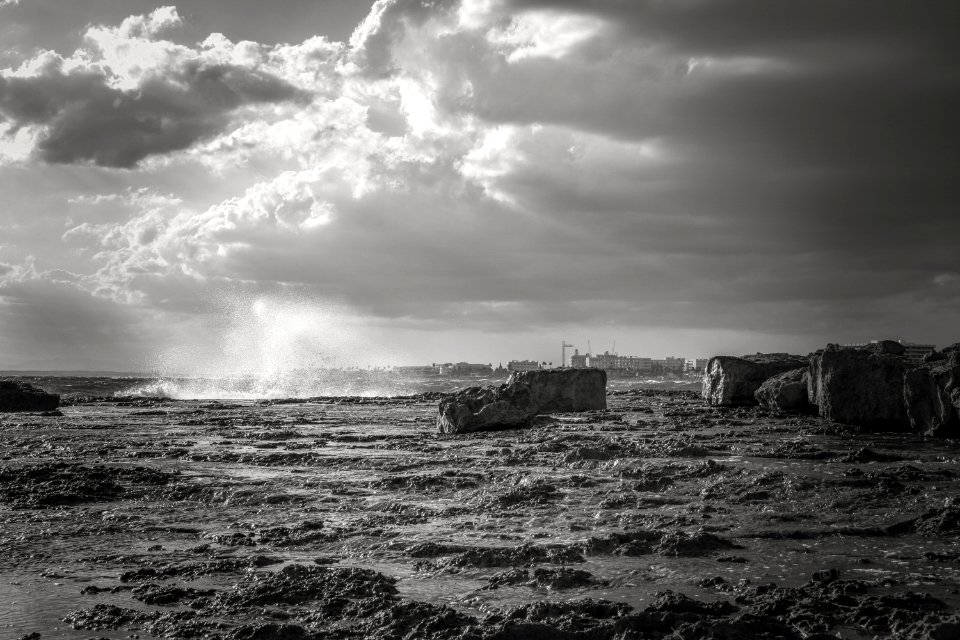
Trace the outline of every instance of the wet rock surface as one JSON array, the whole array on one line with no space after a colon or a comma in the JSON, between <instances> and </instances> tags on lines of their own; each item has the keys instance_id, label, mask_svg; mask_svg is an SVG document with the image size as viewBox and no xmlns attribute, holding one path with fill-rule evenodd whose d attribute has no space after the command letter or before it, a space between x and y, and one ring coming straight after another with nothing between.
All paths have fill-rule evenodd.
<instances>
[{"instance_id":1,"label":"wet rock surface","mask_svg":"<svg viewBox=\"0 0 960 640\"><path fill-rule=\"evenodd\" d=\"M256 402L175 401L139 398L67 400L62 415L4 414L0 425L0 637L73 640L147 638L273 639L495 639L955 638L960 632L960 447L951 440L930 441L909 433L868 434L828 420L758 407L709 406L697 393L641 389L608 394L608 410L554 414L528 428L473 435L436 434L436 396Z\"/></svg>"},{"instance_id":2,"label":"wet rock surface","mask_svg":"<svg viewBox=\"0 0 960 640\"><path fill-rule=\"evenodd\" d=\"M14 380L0 380L0 412L37 412L52 411L58 408L60 400L59 395L45 392L42 388L26 382Z\"/></svg>"},{"instance_id":3,"label":"wet rock surface","mask_svg":"<svg viewBox=\"0 0 960 640\"><path fill-rule=\"evenodd\" d=\"M810 357L808 393L810 402L818 407L819 415L827 420L856 425L869 429L898 431L909 430L904 394L904 375L910 365L902 356L905 348L897 342L883 341L863 347L846 347L832 344Z\"/></svg>"},{"instance_id":4,"label":"wet rock surface","mask_svg":"<svg viewBox=\"0 0 960 640\"><path fill-rule=\"evenodd\" d=\"M815 413L817 408L808 402L808 367L801 367L773 376L762 383L755 393L755 399L762 408L775 411L789 411L801 413Z\"/></svg>"},{"instance_id":5,"label":"wet rock surface","mask_svg":"<svg viewBox=\"0 0 960 640\"><path fill-rule=\"evenodd\" d=\"M589 368L525 371L512 374L504 385L497 387L467 388L441 400L438 409L437 425L440 432L453 434L529 426L536 416L544 413L601 410L606 409L606 371Z\"/></svg>"},{"instance_id":6,"label":"wet rock surface","mask_svg":"<svg viewBox=\"0 0 960 640\"><path fill-rule=\"evenodd\" d=\"M945 348L942 352L933 352L927 355L921 365L906 371L904 379L904 394L907 416L913 431L919 433L936 437L955 438L960 437L960 343Z\"/></svg>"},{"instance_id":7,"label":"wet rock surface","mask_svg":"<svg viewBox=\"0 0 960 640\"><path fill-rule=\"evenodd\" d=\"M796 369L807 366L807 359L799 356L774 354L758 354L741 357L729 356L716 356L709 360L704 376L702 395L709 405L720 406L757 405L756 393L763 383L772 377Z\"/></svg>"},{"instance_id":8,"label":"wet rock surface","mask_svg":"<svg viewBox=\"0 0 960 640\"><path fill-rule=\"evenodd\" d=\"M0 502L13 508L28 509L46 508L92 502L104 502L116 500L125 495L129 497L142 495L144 487L153 487L166 484L170 478L170 473L138 466L120 466L88 465L60 462L5 466L0 469ZM134 487L141 489L139 493Z\"/></svg>"}]
</instances>

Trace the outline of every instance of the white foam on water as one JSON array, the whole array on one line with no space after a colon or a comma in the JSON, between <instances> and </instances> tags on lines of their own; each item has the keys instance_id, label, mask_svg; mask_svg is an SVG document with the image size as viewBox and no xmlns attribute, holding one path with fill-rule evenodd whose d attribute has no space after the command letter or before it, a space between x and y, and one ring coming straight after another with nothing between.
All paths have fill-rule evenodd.
<instances>
[{"instance_id":1,"label":"white foam on water","mask_svg":"<svg viewBox=\"0 0 960 640\"><path fill-rule=\"evenodd\" d=\"M338 307L300 298L263 296L247 298L233 296L220 301L219 328L211 330L192 344L172 346L159 355L155 380L127 392L131 395L160 396L178 399L231 399L298 398L322 396L389 396L410 393L410 385L394 378L370 363L389 355L389 350L373 343L363 335L356 316Z\"/></svg>"},{"instance_id":2,"label":"white foam on water","mask_svg":"<svg viewBox=\"0 0 960 640\"><path fill-rule=\"evenodd\" d=\"M290 398L306 398L324 396L388 397L415 393L419 390L413 382L399 379L390 379L386 376L357 375L354 371L335 371L307 372L269 378L262 376L231 376L220 378L160 378L122 393L128 395L147 397L165 397L175 399L199 399L203 400L228 399L244 400Z\"/></svg>"}]
</instances>

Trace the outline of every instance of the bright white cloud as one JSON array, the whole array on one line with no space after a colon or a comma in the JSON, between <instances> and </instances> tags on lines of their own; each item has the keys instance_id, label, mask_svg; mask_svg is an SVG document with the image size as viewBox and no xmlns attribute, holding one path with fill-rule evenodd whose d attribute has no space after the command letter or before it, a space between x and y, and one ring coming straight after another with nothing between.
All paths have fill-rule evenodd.
<instances>
[{"instance_id":1,"label":"bright white cloud","mask_svg":"<svg viewBox=\"0 0 960 640\"><path fill-rule=\"evenodd\" d=\"M149 15L128 18L118 27L92 26L85 33L85 46L67 57L47 51L23 62L18 69L0 72L0 113L18 130L27 130L36 139L35 150L46 162L92 161L101 166L132 167L149 156L179 151L231 129L246 120L270 116L274 105L307 103L316 78L304 75L305 65L320 65L337 49L314 39L298 47L263 47L250 43L234 43L212 36L197 49L163 39L162 35L182 22L174 7L161 7ZM297 85L305 81L312 85L308 90Z\"/></svg>"},{"instance_id":2,"label":"bright white cloud","mask_svg":"<svg viewBox=\"0 0 960 640\"><path fill-rule=\"evenodd\" d=\"M88 28L85 35L88 48L77 52L67 63L68 67L75 68L85 64L101 67L106 71L108 85L122 91L134 90L147 78L154 74L164 75L165 70L176 65L178 61L195 57L189 49L158 38L164 31L178 26L183 22L174 7L162 7L147 15L129 17L117 27L95 26Z\"/></svg>"},{"instance_id":3,"label":"bright white cloud","mask_svg":"<svg viewBox=\"0 0 960 640\"><path fill-rule=\"evenodd\" d=\"M9 123L0 123L0 166L6 163L21 162L29 158L37 142L37 133L27 128L19 128Z\"/></svg>"},{"instance_id":4,"label":"bright white cloud","mask_svg":"<svg viewBox=\"0 0 960 640\"><path fill-rule=\"evenodd\" d=\"M562 58L573 48L597 36L605 25L604 21L592 16L569 14L552 11L530 11L517 16L505 27L494 27L487 34L488 40L497 48L505 52L508 61L512 63L531 57ZM466 22L476 24L477 17L475 13Z\"/></svg>"},{"instance_id":5,"label":"bright white cloud","mask_svg":"<svg viewBox=\"0 0 960 640\"><path fill-rule=\"evenodd\" d=\"M487 194L496 200L509 204L515 204L514 199L499 187L499 180L513 171L524 159L521 151L516 144L517 140L521 133L517 126L501 125L486 132L480 141L463 158L459 166L462 175L482 186Z\"/></svg>"},{"instance_id":6,"label":"bright white cloud","mask_svg":"<svg viewBox=\"0 0 960 640\"><path fill-rule=\"evenodd\" d=\"M174 196L161 194L145 187L138 189L128 189L120 193L81 195L69 199L67 203L74 204L97 205L119 203L137 210L149 210L164 207L173 207L182 204L182 200Z\"/></svg>"}]
</instances>

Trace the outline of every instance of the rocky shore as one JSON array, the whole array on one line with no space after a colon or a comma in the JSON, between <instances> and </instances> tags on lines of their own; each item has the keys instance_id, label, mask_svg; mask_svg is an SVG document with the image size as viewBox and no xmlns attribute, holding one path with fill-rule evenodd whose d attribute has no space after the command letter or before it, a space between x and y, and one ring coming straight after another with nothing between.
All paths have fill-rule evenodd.
<instances>
[{"instance_id":1,"label":"rocky shore","mask_svg":"<svg viewBox=\"0 0 960 640\"><path fill-rule=\"evenodd\" d=\"M463 434L437 433L438 394L397 398L319 398L273 402L211 402L132 398L63 398L59 414L5 413L0 422L0 636L15 638L120 638L319 639L492 639L953 638L960 634L960 446L913 431L878 432L817 415L767 406L715 404L695 393L637 389L605 395L606 408L542 413L523 428ZM949 356L926 364L924 383L938 390ZM796 386L795 374L776 382L777 389Z\"/></svg>"},{"instance_id":2,"label":"rocky shore","mask_svg":"<svg viewBox=\"0 0 960 640\"><path fill-rule=\"evenodd\" d=\"M607 376L605 371L593 368L525 371L512 374L504 384L496 387L470 387L445 397L439 404L437 424L441 433L455 434L529 426L539 415L555 412L572 412L607 409L606 390Z\"/></svg>"},{"instance_id":3,"label":"rocky shore","mask_svg":"<svg viewBox=\"0 0 960 640\"><path fill-rule=\"evenodd\" d=\"M767 409L817 414L825 419L875 431L905 431L941 438L960 438L960 343L926 354L920 362L907 360L903 345L892 341L881 341L862 346L849 347L832 344L806 357L782 354L759 354L744 357L718 356L709 361L703 384L703 397L712 406L742 406L759 405Z\"/></svg>"},{"instance_id":4,"label":"rocky shore","mask_svg":"<svg viewBox=\"0 0 960 640\"><path fill-rule=\"evenodd\" d=\"M12 380L0 380L0 412L45 411L55 411L59 405L60 398L58 394L47 393L43 389L22 381Z\"/></svg>"}]
</instances>

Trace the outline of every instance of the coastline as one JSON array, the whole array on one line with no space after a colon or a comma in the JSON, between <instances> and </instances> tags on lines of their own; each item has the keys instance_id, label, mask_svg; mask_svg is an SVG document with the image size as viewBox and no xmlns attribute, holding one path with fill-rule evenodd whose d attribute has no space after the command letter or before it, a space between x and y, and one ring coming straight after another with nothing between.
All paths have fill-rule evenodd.
<instances>
[{"instance_id":1,"label":"coastline","mask_svg":"<svg viewBox=\"0 0 960 640\"><path fill-rule=\"evenodd\" d=\"M84 400L63 407L63 417L12 413L0 417L4 439L0 478L5 555L3 624L13 637L38 631L44 639L130 636L247 638L286 633L285 637L476 638L523 637L522 630L560 637L645 637L643 628L695 638L719 629L735 638L762 631L784 639L850 628L883 636L897 629L911 637L948 621L960 605L954 501L960 496L954 449L906 434L864 434L828 421L749 408L708 407L693 392L627 388L608 393L609 410L546 416L530 429L462 437L436 434L434 396L395 398L317 398L305 401L187 401L135 398Z\"/></svg>"}]
</instances>

